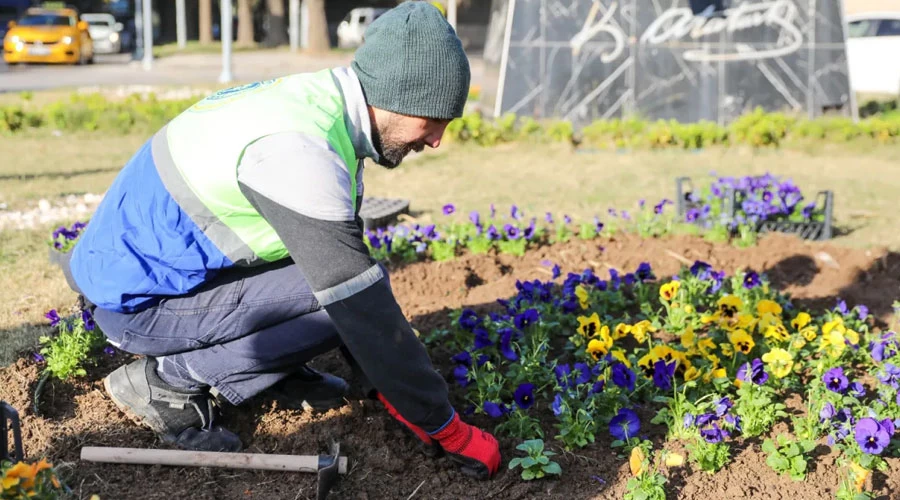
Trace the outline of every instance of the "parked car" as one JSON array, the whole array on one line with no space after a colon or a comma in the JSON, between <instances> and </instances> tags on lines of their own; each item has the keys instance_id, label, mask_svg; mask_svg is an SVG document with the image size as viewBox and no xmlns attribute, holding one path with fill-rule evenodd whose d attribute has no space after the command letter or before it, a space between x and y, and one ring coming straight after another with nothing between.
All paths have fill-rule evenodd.
<instances>
[{"instance_id":1,"label":"parked car","mask_svg":"<svg viewBox=\"0 0 900 500\"><path fill-rule=\"evenodd\" d=\"M900 94L900 35L900 12L869 12L847 16L848 30L848 38L846 46L851 85L854 91L858 92L896 95Z\"/></svg>"},{"instance_id":2,"label":"parked car","mask_svg":"<svg viewBox=\"0 0 900 500\"><path fill-rule=\"evenodd\" d=\"M341 48L355 48L362 44L364 34L369 25L389 9L381 8L354 8L347 14L338 26L337 30L338 46Z\"/></svg>"},{"instance_id":3,"label":"parked car","mask_svg":"<svg viewBox=\"0 0 900 500\"><path fill-rule=\"evenodd\" d=\"M17 21L9 22L9 30L3 40L3 59L9 64L28 62L45 63L59 63L80 64L93 62L94 55L92 42L88 29L88 23L79 20L77 11L73 9L51 9L31 8Z\"/></svg>"},{"instance_id":4,"label":"parked car","mask_svg":"<svg viewBox=\"0 0 900 500\"><path fill-rule=\"evenodd\" d=\"M95 53L101 54L112 54L119 53L122 47L121 34L124 28L123 24L116 21L112 14L102 13L87 13L81 15L81 19L89 24L88 28L90 36L93 41Z\"/></svg>"}]
</instances>

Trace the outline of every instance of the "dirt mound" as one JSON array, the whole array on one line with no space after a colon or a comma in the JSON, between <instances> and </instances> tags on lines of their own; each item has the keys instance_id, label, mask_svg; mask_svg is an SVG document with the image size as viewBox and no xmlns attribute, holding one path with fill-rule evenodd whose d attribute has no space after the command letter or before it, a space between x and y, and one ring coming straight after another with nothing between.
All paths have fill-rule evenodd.
<instances>
[{"instance_id":1,"label":"dirt mound","mask_svg":"<svg viewBox=\"0 0 900 500\"><path fill-rule=\"evenodd\" d=\"M686 237L646 239L625 235L597 241L576 241L532 251L521 258L499 255L467 255L453 261L395 266L390 273L395 294L414 325L422 331L447 325L447 311L464 305L486 309L496 307L496 299L514 294L516 280L547 279L551 273L549 264L559 264L564 274L590 268L604 277L610 267L631 272L642 262L649 262L658 277L674 274L681 266L700 259L729 272L746 267L768 275L776 287L790 292L803 307L832 307L839 296L851 306L863 302L882 321L888 321L893 300L900 297L900 255L803 242L792 237L765 237L756 248L740 249ZM561 479L524 483L515 472L502 471L493 481L480 483L466 479L445 459L430 460L421 456L413 443L377 404L355 400L343 408L316 415L281 409L263 397L245 407L230 410L223 423L240 434L249 453L325 454L331 439L338 439L351 462L349 473L334 492L334 498L407 498L415 491L418 498L621 498L629 473L626 460L615 455L607 435L598 435L595 445L556 457L564 472ZM28 357L0 370L0 397L21 411L26 452L30 457L47 456L62 467L74 492L83 498L98 492L104 499L135 498L247 498L292 499L315 497L315 475L303 474L96 464L78 460L81 446L165 447L150 432L131 423L104 394L101 378L130 357L119 354L103 357L87 378L70 384L49 383L41 401L42 417L34 416L31 397L38 378L38 369ZM804 483L777 476L765 463L759 440L746 440L732 447L733 463L713 476L686 466L668 471L670 498L720 498L815 499L833 497L842 473L834 464L836 455L823 445L816 449L816 464ZM886 498L900 487L900 470L897 459L888 459L891 469L869 480L874 491ZM350 378L350 374L338 356L329 354L316 361L316 367ZM517 454L516 440L501 439L504 465ZM664 429L649 424L644 430L657 444L662 442ZM437 350L433 361L447 373L447 359ZM474 417L474 422L487 428L493 424L483 417ZM549 411L544 430L552 433ZM558 452L562 448L552 441L547 444ZM788 430L783 424L775 432Z\"/></svg>"}]
</instances>

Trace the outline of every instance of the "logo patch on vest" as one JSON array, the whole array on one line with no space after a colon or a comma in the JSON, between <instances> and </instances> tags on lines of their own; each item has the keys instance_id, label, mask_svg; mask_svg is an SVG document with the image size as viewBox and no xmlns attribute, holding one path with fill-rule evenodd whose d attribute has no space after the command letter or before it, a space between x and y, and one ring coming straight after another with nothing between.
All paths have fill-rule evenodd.
<instances>
[{"instance_id":1,"label":"logo patch on vest","mask_svg":"<svg viewBox=\"0 0 900 500\"><path fill-rule=\"evenodd\" d=\"M221 90L207 97L190 107L187 111L194 112L202 112L217 108L227 103L232 102L238 99L249 96L269 87L280 84L283 78L281 78L267 80L261 81Z\"/></svg>"}]
</instances>

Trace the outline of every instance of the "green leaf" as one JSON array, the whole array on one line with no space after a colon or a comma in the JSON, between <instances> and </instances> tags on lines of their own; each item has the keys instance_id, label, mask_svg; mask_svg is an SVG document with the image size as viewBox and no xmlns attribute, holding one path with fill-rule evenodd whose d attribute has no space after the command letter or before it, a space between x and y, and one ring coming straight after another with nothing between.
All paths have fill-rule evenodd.
<instances>
[{"instance_id":1,"label":"green leaf","mask_svg":"<svg viewBox=\"0 0 900 500\"><path fill-rule=\"evenodd\" d=\"M788 460L778 453L771 455L766 459L766 463L774 470L778 472L783 472L788 470L790 466Z\"/></svg>"},{"instance_id":2,"label":"green leaf","mask_svg":"<svg viewBox=\"0 0 900 500\"><path fill-rule=\"evenodd\" d=\"M555 462L552 462L542 467L542 468L545 473L550 474L560 475L562 472L561 468L559 464Z\"/></svg>"},{"instance_id":3,"label":"green leaf","mask_svg":"<svg viewBox=\"0 0 900 500\"><path fill-rule=\"evenodd\" d=\"M665 404L669 402L669 398L664 396L659 395L652 397L652 401L657 403L661 403Z\"/></svg>"},{"instance_id":4,"label":"green leaf","mask_svg":"<svg viewBox=\"0 0 900 500\"><path fill-rule=\"evenodd\" d=\"M538 463L543 465L549 463L549 458L545 456L541 456L537 458L537 461Z\"/></svg>"},{"instance_id":5,"label":"green leaf","mask_svg":"<svg viewBox=\"0 0 900 500\"><path fill-rule=\"evenodd\" d=\"M766 439L762 445L762 451L768 454L775 452L777 448L776 447L774 443L771 439Z\"/></svg>"},{"instance_id":6,"label":"green leaf","mask_svg":"<svg viewBox=\"0 0 900 500\"><path fill-rule=\"evenodd\" d=\"M791 469L796 472L800 473L804 473L806 471L807 463L805 459L800 456L796 456L791 459Z\"/></svg>"},{"instance_id":7,"label":"green leaf","mask_svg":"<svg viewBox=\"0 0 900 500\"><path fill-rule=\"evenodd\" d=\"M534 458L529 457L525 457L522 461L522 466L525 468L530 468L538 463L537 462Z\"/></svg>"},{"instance_id":8,"label":"green leaf","mask_svg":"<svg viewBox=\"0 0 900 500\"><path fill-rule=\"evenodd\" d=\"M809 440L804 440L799 443L804 453L810 453L814 448L815 450L816 445L815 441Z\"/></svg>"},{"instance_id":9,"label":"green leaf","mask_svg":"<svg viewBox=\"0 0 900 500\"><path fill-rule=\"evenodd\" d=\"M527 468L522 470L521 477L525 480L531 480L535 478L535 473L529 469L528 470Z\"/></svg>"},{"instance_id":10,"label":"green leaf","mask_svg":"<svg viewBox=\"0 0 900 500\"><path fill-rule=\"evenodd\" d=\"M798 458L801 452L799 448L796 443L791 443L781 452L788 458Z\"/></svg>"},{"instance_id":11,"label":"green leaf","mask_svg":"<svg viewBox=\"0 0 900 500\"><path fill-rule=\"evenodd\" d=\"M512 469L516 467L522 462L522 458L513 458L509 463L508 469Z\"/></svg>"}]
</instances>

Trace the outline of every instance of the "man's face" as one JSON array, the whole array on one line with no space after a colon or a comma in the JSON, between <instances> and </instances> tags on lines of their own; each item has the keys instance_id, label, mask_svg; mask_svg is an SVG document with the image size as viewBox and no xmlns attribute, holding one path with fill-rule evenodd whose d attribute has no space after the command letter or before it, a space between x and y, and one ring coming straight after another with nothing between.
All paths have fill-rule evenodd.
<instances>
[{"instance_id":1,"label":"man's face","mask_svg":"<svg viewBox=\"0 0 900 500\"><path fill-rule=\"evenodd\" d=\"M420 152L427 146L434 148L438 148L445 129L449 121L403 115L379 109L374 109L373 116L374 120L373 135L374 145L380 157L379 164L389 169L397 167L410 151Z\"/></svg>"}]
</instances>

